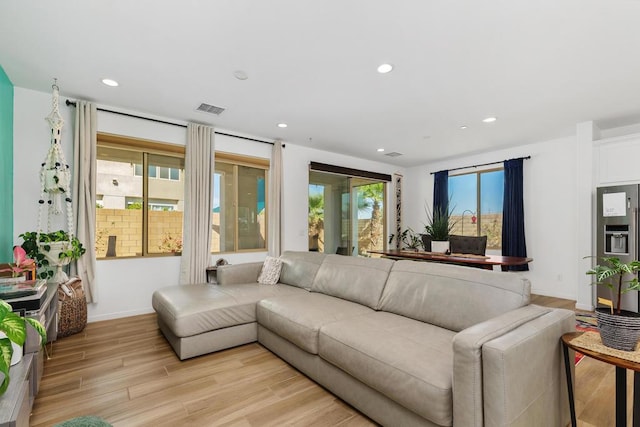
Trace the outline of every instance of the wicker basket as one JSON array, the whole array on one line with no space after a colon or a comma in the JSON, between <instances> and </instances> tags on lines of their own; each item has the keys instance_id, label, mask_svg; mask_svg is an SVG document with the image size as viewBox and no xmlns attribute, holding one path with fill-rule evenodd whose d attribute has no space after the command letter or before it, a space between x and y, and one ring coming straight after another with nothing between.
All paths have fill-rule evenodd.
<instances>
[{"instance_id":1,"label":"wicker basket","mask_svg":"<svg viewBox=\"0 0 640 427\"><path fill-rule=\"evenodd\" d=\"M612 315L609 308L596 308L596 314L598 327L601 336L602 342L605 346L624 351L634 351L640 338L640 314L638 313L623 310L621 315Z\"/></svg>"},{"instance_id":2,"label":"wicker basket","mask_svg":"<svg viewBox=\"0 0 640 427\"><path fill-rule=\"evenodd\" d=\"M73 278L66 283L67 287L64 290L61 284L58 289L58 313L59 313L57 337L61 338L81 332L85 327L87 323L87 304L82 286L82 282L78 279Z\"/></svg>"}]
</instances>

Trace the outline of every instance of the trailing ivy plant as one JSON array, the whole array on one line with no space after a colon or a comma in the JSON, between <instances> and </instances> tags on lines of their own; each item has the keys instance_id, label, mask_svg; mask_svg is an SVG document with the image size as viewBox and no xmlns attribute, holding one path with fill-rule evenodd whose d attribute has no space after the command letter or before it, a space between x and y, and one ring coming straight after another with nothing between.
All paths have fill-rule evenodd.
<instances>
[{"instance_id":1,"label":"trailing ivy plant","mask_svg":"<svg viewBox=\"0 0 640 427\"><path fill-rule=\"evenodd\" d=\"M40 233L38 238L38 232L26 232L18 236L23 239L22 247L26 252L28 256L36 261L38 271L37 276L41 279L49 279L54 276L55 271L49 268L50 262L40 250L40 246L44 251L48 251L52 248L48 243L57 242L70 242L68 249L60 252L59 257L62 261L68 259L71 261L79 259L86 251L81 242L74 236L70 238L69 233L63 230L60 230L48 233Z\"/></svg>"}]
</instances>

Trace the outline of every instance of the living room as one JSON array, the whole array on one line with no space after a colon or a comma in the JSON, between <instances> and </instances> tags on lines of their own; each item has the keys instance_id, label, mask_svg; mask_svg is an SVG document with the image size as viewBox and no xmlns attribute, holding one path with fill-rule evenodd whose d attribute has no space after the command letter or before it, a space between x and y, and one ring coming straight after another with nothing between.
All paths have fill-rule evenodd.
<instances>
[{"instance_id":1,"label":"living room","mask_svg":"<svg viewBox=\"0 0 640 427\"><path fill-rule=\"evenodd\" d=\"M612 17L600 17L600 6L584 7L576 2L572 4L585 26L573 29L586 38L589 24L610 31L616 30L626 45L612 50L595 46L581 50L585 43L573 39L553 54L542 55L535 48L554 50L554 44L528 45L530 50L512 50L500 57L508 78L510 60L517 63L514 69L531 68L543 75L538 80L531 74L502 81L487 79L493 88L476 91L473 98L458 102L474 105L462 118L434 115L432 109L441 105L444 112L456 110L455 102L440 98L418 115L408 87L399 99L387 93L387 88L376 88L393 109L407 108L406 120L419 121L421 115L432 115L449 125L448 133L407 135L401 131L387 137L386 151L418 150L425 160L418 162L401 157L396 160L374 152L379 147L370 143L370 153L361 155L350 149L350 140L316 137L313 131L298 133L294 140L287 132L297 127L291 110L288 129L274 129L263 134L239 126L219 125L216 119L192 114L192 100L216 102L215 92L196 96L187 84L189 72L177 67L174 72L184 84L191 97L183 103L185 114L168 115L165 108L154 109L121 102L113 90L145 97L134 80L126 82L126 67L147 66L134 61L117 70L121 88L100 87L106 69L86 71L94 87L91 91L70 90L66 60L41 62L35 52L28 65L22 65L15 55L21 44L13 41L25 36L17 24L9 24L11 13L3 14L2 25L11 34L0 43L0 66L13 93L13 104L0 103L1 116L13 115L12 137L0 140L3 153L13 150L12 170L3 168L1 180L13 182L11 242L20 243L19 234L36 228L40 165L50 144L50 131L44 119L51 111L51 83L56 77L61 90L61 115L66 122L61 141L67 159L73 159L73 137L74 109L63 104L65 100L89 99L106 108L183 125L196 118L231 134L272 141L280 138L286 146L283 151L283 210L282 249L307 252L309 162L315 162L403 176L403 224L420 231L425 225L425 204L430 205L433 195L433 172L529 156L524 166L524 197L527 252L534 259L525 275L532 283L531 293L576 301L576 309L592 310L595 298L586 272L592 261L583 258L594 253L595 227L595 187L640 181L632 161L640 152L640 105L628 95L636 92L638 63L625 52L635 52L638 38L632 23L639 12L637 2L621 2ZM151 295L155 290L179 283L180 256L97 260L96 269L97 302L88 305L88 321L93 322L151 313ZM187 132L181 127L98 111L98 131L185 146ZM218 134L215 139L216 151L270 159L271 145ZM498 96L510 92L513 98L521 98L518 87L529 80L538 98L527 101L534 107L525 114ZM212 254L211 263L222 256L232 264L265 260L266 251ZM369 123L354 116L330 122L314 113L307 114L339 134L341 127L366 127ZM564 116L562 124L536 118L554 106L558 115L589 103L599 106ZM517 119L522 130L517 139L506 141L500 127ZM512 12L532 13L536 19L517 21L531 28L545 27L543 19L533 10L508 10ZM27 21L30 8L40 8L34 4L21 7L10 5L8 10ZM394 46L390 45L380 55L394 62L396 75L402 73L402 64L392 58ZM318 15L320 22L327 23L340 6L334 5ZM183 90L174 87L165 94L164 103L173 103ZM478 56L459 66L491 62L489 57ZM24 45L44 49L45 40L36 37ZM61 19L52 28L66 21L67 5L53 16ZM271 65L285 75L293 64ZM481 122L488 115L496 115L499 120L489 125ZM389 222L394 216L391 202L384 209ZM230 75L239 65L229 62L224 72ZM261 108L276 108L278 101L276 105L256 107L252 113L259 116ZM72 49L67 38L68 45L52 45L50 49ZM250 84L258 72L247 68ZM571 83L571 91L551 96ZM350 7L343 12L350 17L358 15ZM456 132L474 131L470 136L452 135ZM503 102L502 106L489 102L494 96ZM475 145L493 138L494 145ZM433 29L422 40L426 43L434 34ZM559 35L564 24L553 24ZM495 13L507 5L494 4ZM371 60L373 74L377 65L377 58ZM393 189L388 185L387 196L390 201ZM570 7L561 16L572 17ZM285 95L271 93L273 101ZM397 10L406 13L411 3ZM491 33L495 43L501 34ZM581 68L588 77L579 78ZM267 30L265 21L258 28ZM383 123L382 116L372 120ZM155 87L148 93L160 91Z\"/></svg>"}]
</instances>

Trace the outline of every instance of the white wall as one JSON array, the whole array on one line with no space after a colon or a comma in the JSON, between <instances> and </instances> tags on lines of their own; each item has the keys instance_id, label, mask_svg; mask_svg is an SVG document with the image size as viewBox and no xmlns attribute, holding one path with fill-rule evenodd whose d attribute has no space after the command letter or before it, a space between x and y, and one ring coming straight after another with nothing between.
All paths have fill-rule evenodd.
<instances>
[{"instance_id":1,"label":"white wall","mask_svg":"<svg viewBox=\"0 0 640 427\"><path fill-rule=\"evenodd\" d=\"M624 135L625 130L637 131L640 126L603 132L609 139L599 140L597 129L589 122L577 124L575 136L552 140L404 169L391 165L298 146L287 142L283 155L284 179L283 250L308 250L307 226L308 164L312 161L390 174L399 173L403 175L403 226L421 230L425 219L424 206L432 201L433 178L430 172L530 155L524 166L525 226L528 254L534 259L527 273L534 293L576 300L579 308L591 308L592 294L583 257L592 253L589 236L593 233L594 197L596 186L640 182L636 159L640 158L640 134ZM18 234L36 229L39 192L39 170L50 144L48 123L43 119L50 113L51 94L15 87L14 111L14 242L19 243ZM151 295L154 289L178 283L180 257L161 257L140 259L100 260L97 264L98 303L89 305L89 320L93 321L151 312ZM185 145L186 130L180 127L99 112L99 131ZM271 145L216 135L216 150L270 159ZM62 143L67 162L72 164L73 124L74 109L61 105L61 113L65 121ZM264 260L265 252L241 254L223 254L232 263ZM393 192L389 185L386 213L388 221L393 218ZM59 227L64 223L62 218L52 223L52 228ZM212 263L220 256L212 255Z\"/></svg>"},{"instance_id":2,"label":"white wall","mask_svg":"<svg viewBox=\"0 0 640 427\"><path fill-rule=\"evenodd\" d=\"M37 222L38 195L40 191L39 169L49 147L49 128L44 119L50 112L51 94L15 87L14 133L14 166L15 176L14 217L15 243L21 242L17 235L25 231L35 230ZM98 289L98 303L90 304L88 310L89 322L151 312L151 296L154 290L178 283L180 257L150 257L133 259L99 260L97 264L96 282ZM284 200L283 217L283 250L308 250L307 228L308 206L308 163L313 161L390 174L401 169L390 165L293 145L287 142L283 157L284 181L283 196ZM186 129L179 127L103 112L98 112L98 131L182 145L186 143ZM271 158L271 145L248 141L216 134L216 150L265 158ZM75 109L63 105L63 98L60 109L65 121L62 142L67 162L72 163L73 126ZM263 260L267 252L212 255L212 263L221 256L233 264ZM390 219L391 211L388 205L387 214Z\"/></svg>"},{"instance_id":3,"label":"white wall","mask_svg":"<svg viewBox=\"0 0 640 427\"><path fill-rule=\"evenodd\" d=\"M524 164L524 193L525 231L528 256L534 260L530 265L530 271L525 273L532 283L532 292L539 294L569 299L576 299L577 289L576 265L578 259L587 254L579 253L576 242L575 218L579 215L576 208L577 201L575 192L576 180L575 137L568 137L514 148L494 151L478 155L458 158L407 169L405 176L405 190L403 198L406 213L404 226L410 226L417 230L423 229L425 220L424 206L426 202L431 208L433 195L433 177L430 172L521 157L532 156Z\"/></svg>"}]
</instances>

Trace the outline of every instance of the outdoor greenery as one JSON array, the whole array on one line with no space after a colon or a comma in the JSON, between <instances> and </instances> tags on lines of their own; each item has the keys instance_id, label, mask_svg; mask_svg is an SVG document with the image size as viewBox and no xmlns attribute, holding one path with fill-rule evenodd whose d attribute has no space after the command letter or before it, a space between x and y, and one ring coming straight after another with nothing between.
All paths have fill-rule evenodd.
<instances>
[{"instance_id":1,"label":"outdoor greenery","mask_svg":"<svg viewBox=\"0 0 640 427\"><path fill-rule=\"evenodd\" d=\"M309 214L308 218L309 226L309 235L312 241L309 247L324 252L324 194L322 193L315 194L309 195Z\"/></svg>"},{"instance_id":2,"label":"outdoor greenery","mask_svg":"<svg viewBox=\"0 0 640 427\"><path fill-rule=\"evenodd\" d=\"M161 243L158 248L161 251L167 253L181 253L183 248L183 242L181 236L172 236L171 233L165 233Z\"/></svg>"},{"instance_id":3,"label":"outdoor greenery","mask_svg":"<svg viewBox=\"0 0 640 427\"><path fill-rule=\"evenodd\" d=\"M12 342L19 346L23 345L26 339L27 332L26 325L30 324L42 338L42 345L44 346L46 342L46 332L42 324L35 320L27 317L22 317L12 311L12 307L4 301L0 299L0 332L4 333L6 337L0 338L0 373L4 375L0 387L0 395L4 394L10 382L10 376L9 372L11 360L13 352Z\"/></svg>"},{"instance_id":4,"label":"outdoor greenery","mask_svg":"<svg viewBox=\"0 0 640 427\"><path fill-rule=\"evenodd\" d=\"M627 292L640 290L640 283L636 274L640 269L640 261L635 260L627 263L622 262L618 257L602 257L603 265L599 264L585 273L594 276L594 282L591 284L599 285L603 285L610 289L612 294L612 301L615 306L615 313L611 313L617 315L621 314L621 295ZM626 281L624 276L629 276Z\"/></svg>"},{"instance_id":5,"label":"outdoor greenery","mask_svg":"<svg viewBox=\"0 0 640 427\"><path fill-rule=\"evenodd\" d=\"M383 231L384 227L382 217L381 207L384 200L384 185L381 181L380 183L369 184L358 187L357 195L358 207L359 212L363 212L371 210L371 217L366 227L363 228L359 235L359 240L358 245L359 253L364 254L370 249L382 248L380 242L383 237Z\"/></svg>"},{"instance_id":6,"label":"outdoor greenery","mask_svg":"<svg viewBox=\"0 0 640 427\"><path fill-rule=\"evenodd\" d=\"M24 240L21 246L24 249L29 257L35 260L38 270L37 277L41 279L49 279L54 276L55 271L49 268L50 264L41 250L48 251L52 248L47 243L68 241L70 244L66 250L60 252L59 256L61 260L75 260L81 257L86 251L82 244L75 236L71 239L68 232L61 230L57 231L48 233L40 233L38 238L38 232L26 232L18 236Z\"/></svg>"}]
</instances>

